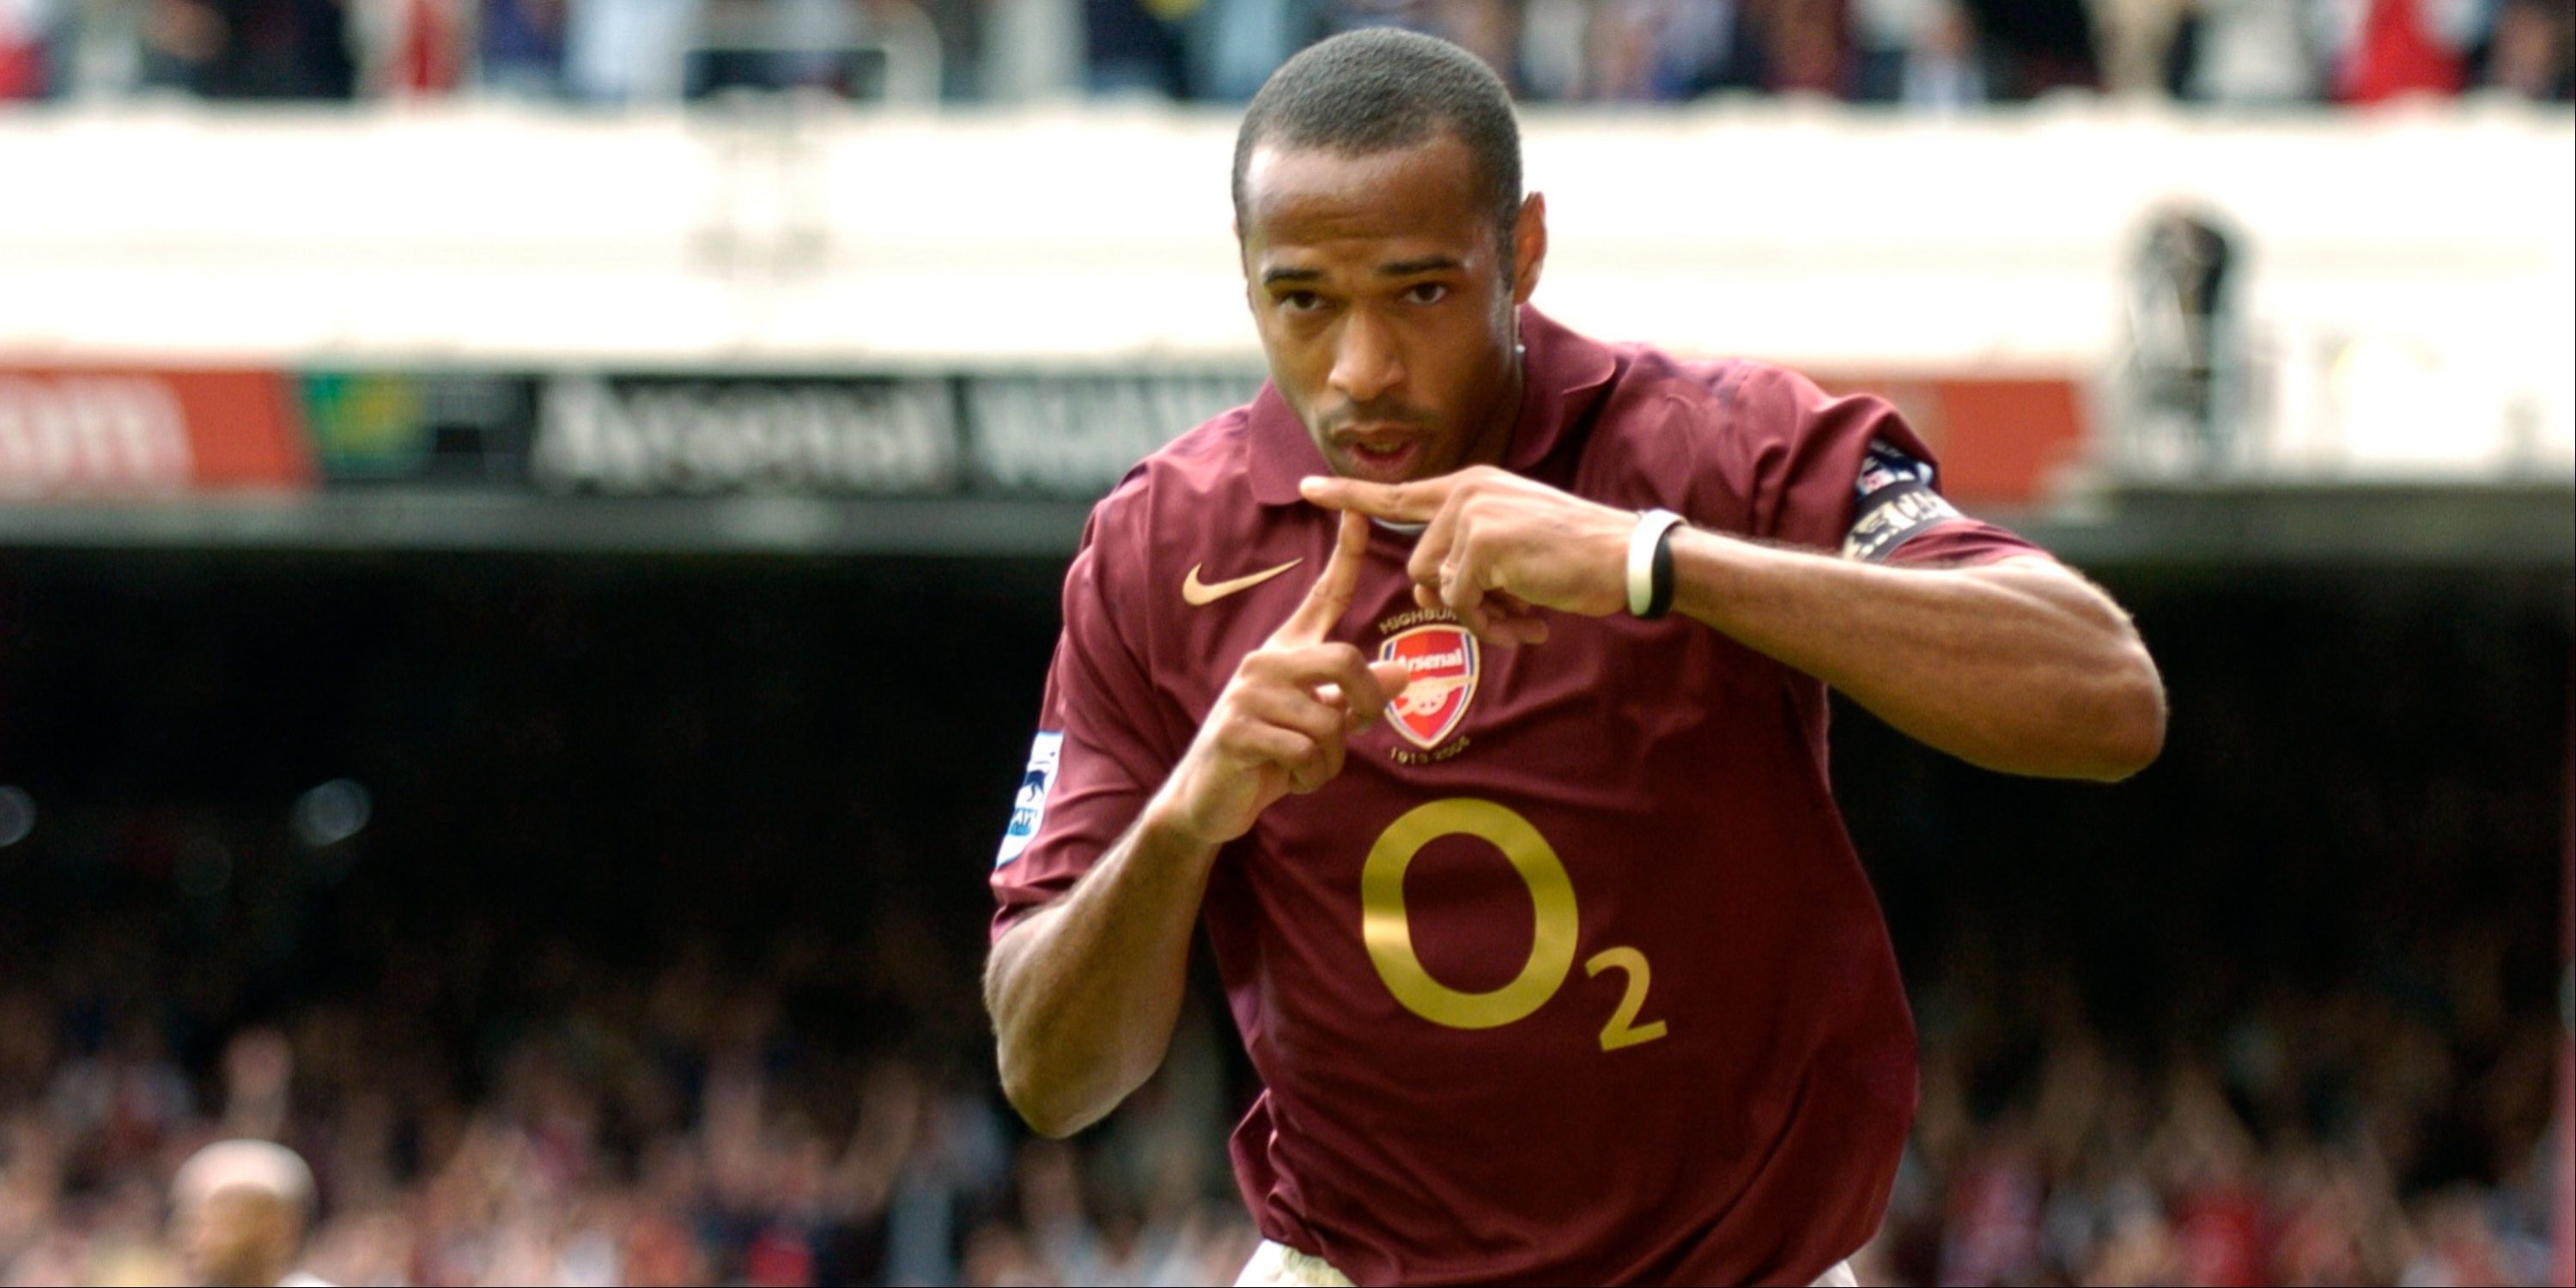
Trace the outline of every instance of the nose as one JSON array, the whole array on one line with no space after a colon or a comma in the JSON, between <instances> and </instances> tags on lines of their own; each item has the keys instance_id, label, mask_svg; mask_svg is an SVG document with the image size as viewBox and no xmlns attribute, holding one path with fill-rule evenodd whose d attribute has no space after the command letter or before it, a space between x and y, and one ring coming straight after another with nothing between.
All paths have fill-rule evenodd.
<instances>
[{"instance_id":1,"label":"nose","mask_svg":"<svg viewBox=\"0 0 2576 1288\"><path fill-rule=\"evenodd\" d=\"M1392 330L1365 309L1353 309L1341 329L1330 378L1331 388L1355 404L1367 404L1402 384L1406 373Z\"/></svg>"}]
</instances>

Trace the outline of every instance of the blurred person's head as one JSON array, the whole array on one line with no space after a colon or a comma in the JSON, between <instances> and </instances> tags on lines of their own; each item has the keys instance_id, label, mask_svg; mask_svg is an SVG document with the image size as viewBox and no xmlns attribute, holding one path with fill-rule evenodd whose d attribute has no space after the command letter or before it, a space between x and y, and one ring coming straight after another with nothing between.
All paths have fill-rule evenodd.
<instances>
[{"instance_id":1,"label":"blurred person's head","mask_svg":"<svg viewBox=\"0 0 2576 1288\"><path fill-rule=\"evenodd\" d=\"M2076 1280L2086 1285L2148 1285L2186 1282L2187 1264L2173 1228L2160 1211L2147 1210L2124 1214L2116 1223L2112 1233L2094 1249L2091 1264L2077 1268Z\"/></svg>"},{"instance_id":2,"label":"blurred person's head","mask_svg":"<svg viewBox=\"0 0 2576 1288\"><path fill-rule=\"evenodd\" d=\"M1915 53L1943 59L1966 60L1975 54L1979 36L1974 15L1962 0L1932 0L1924 8L1915 33Z\"/></svg>"},{"instance_id":3,"label":"blurred person's head","mask_svg":"<svg viewBox=\"0 0 2576 1288\"><path fill-rule=\"evenodd\" d=\"M1487 66L1456 45L1393 29L1366 29L1321 42L1283 64L1250 104L1239 133L1232 175L1236 222L1249 303L1274 382L1336 473L1382 482L1422 478L1501 458L1516 421L1520 383L1517 308L1535 289L1547 246L1543 198L1522 195L1519 138L1508 89Z\"/></svg>"},{"instance_id":4,"label":"blurred person's head","mask_svg":"<svg viewBox=\"0 0 2576 1288\"><path fill-rule=\"evenodd\" d=\"M2571 61L2576 61L2576 19L2571 19L2562 0L2508 0L2495 15L2487 74L2488 83L2528 99L2543 100L2562 97L2571 75Z\"/></svg>"},{"instance_id":5,"label":"blurred person's head","mask_svg":"<svg viewBox=\"0 0 2576 1288\"><path fill-rule=\"evenodd\" d=\"M284 1126L294 1072L293 1048L284 1034L272 1027L259 1027L242 1030L227 1043L223 1056L226 1128L240 1136L253 1137L279 1131Z\"/></svg>"},{"instance_id":6,"label":"blurred person's head","mask_svg":"<svg viewBox=\"0 0 2576 1288\"><path fill-rule=\"evenodd\" d=\"M173 1243L192 1280L210 1285L276 1285L291 1272L301 1252L314 1201L314 1180L305 1162L290 1149L264 1140L232 1139L206 1146L182 1165L172 1183Z\"/></svg>"}]
</instances>

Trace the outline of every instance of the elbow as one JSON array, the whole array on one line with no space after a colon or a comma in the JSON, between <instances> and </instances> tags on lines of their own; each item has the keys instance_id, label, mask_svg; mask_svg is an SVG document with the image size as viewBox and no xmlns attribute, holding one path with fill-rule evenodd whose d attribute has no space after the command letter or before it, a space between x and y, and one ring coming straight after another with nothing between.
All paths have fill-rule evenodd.
<instances>
[{"instance_id":1,"label":"elbow","mask_svg":"<svg viewBox=\"0 0 2576 1288\"><path fill-rule=\"evenodd\" d=\"M1066 1079L1045 1066L1044 1045L1032 1028L1025 1005L1013 1001L1023 991L1015 987L1025 959L1044 932L1039 929L1049 917L1044 912L1007 932L994 944L983 982L984 999L994 1032L996 1069L1005 1100L1031 1130L1050 1139L1064 1139L1088 1124L1064 1094Z\"/></svg>"},{"instance_id":2,"label":"elbow","mask_svg":"<svg viewBox=\"0 0 2576 1288\"><path fill-rule=\"evenodd\" d=\"M1075 1134L1100 1116L1099 1111L1086 1114L1069 1080L1047 1067L1017 1027L1005 1021L1002 1009L995 1005L996 1066L1001 1089L1007 1103L1033 1132L1051 1139L1061 1139Z\"/></svg>"},{"instance_id":3,"label":"elbow","mask_svg":"<svg viewBox=\"0 0 2576 1288\"><path fill-rule=\"evenodd\" d=\"M2087 739L2087 766L2081 777L2106 784L2126 780L2149 766L2162 754L2167 730L2168 714L2165 691L2155 667L2141 645L2134 645L2103 698Z\"/></svg>"},{"instance_id":4,"label":"elbow","mask_svg":"<svg viewBox=\"0 0 2576 1288\"><path fill-rule=\"evenodd\" d=\"M1030 953L1043 941L1039 918L1006 933L995 945L985 976L985 1002L993 1025L998 1080L1006 1102L1033 1132L1053 1140L1072 1136L1107 1116L1144 1075L1129 1075L1116 1052L1084 1038L1078 1020L1070 1033L1061 1006L1030 995L1027 967Z\"/></svg>"},{"instance_id":5,"label":"elbow","mask_svg":"<svg viewBox=\"0 0 2576 1288\"><path fill-rule=\"evenodd\" d=\"M1071 1136L1088 1124L1068 1107L1046 1094L1045 1089L1024 1074L1015 1075L1011 1062L1006 1059L1002 1064L1001 1079L1005 1098L1024 1123L1037 1135L1050 1139L1061 1139Z\"/></svg>"},{"instance_id":6,"label":"elbow","mask_svg":"<svg viewBox=\"0 0 2576 1288\"><path fill-rule=\"evenodd\" d=\"M1075 1052L1050 1051L1041 1043L1013 1041L1009 1033L1000 1033L997 1045L997 1070L1004 1099L1034 1133L1050 1139L1065 1139L1093 1125L1117 1107L1137 1079L1121 1084L1118 1070L1111 1064L1080 1059Z\"/></svg>"},{"instance_id":7,"label":"elbow","mask_svg":"<svg viewBox=\"0 0 2576 1288\"><path fill-rule=\"evenodd\" d=\"M2094 751L2094 761L2079 777L2106 784L2122 782L2151 766L2161 753L2164 733L2160 714L2151 722L2141 722L2136 726L2100 740Z\"/></svg>"},{"instance_id":8,"label":"elbow","mask_svg":"<svg viewBox=\"0 0 2576 1288\"><path fill-rule=\"evenodd\" d=\"M1066 1139L1098 1121L1110 1106L1093 1106L1063 1079L1043 1076L1031 1070L1027 1060L1014 1060L1007 1048L1002 1053L999 1072L1003 1095L1014 1111L1033 1132L1048 1139Z\"/></svg>"},{"instance_id":9,"label":"elbow","mask_svg":"<svg viewBox=\"0 0 2576 1288\"><path fill-rule=\"evenodd\" d=\"M999 1058L1000 1081L1005 1100L1034 1133L1052 1139L1066 1139L1107 1118L1149 1075L1162 1054L1158 1048L1140 1069L1110 1053L1071 1063L1045 1064L1022 1057L1018 1059L1006 1044Z\"/></svg>"},{"instance_id":10,"label":"elbow","mask_svg":"<svg viewBox=\"0 0 2576 1288\"><path fill-rule=\"evenodd\" d=\"M2161 681L2142 647L2133 646L2115 661L2064 673L2039 701L1990 726L1986 739L1954 750L1972 763L2001 772L2034 777L2108 783L2124 781L2150 766L2162 753L2167 725L2166 701Z\"/></svg>"}]
</instances>

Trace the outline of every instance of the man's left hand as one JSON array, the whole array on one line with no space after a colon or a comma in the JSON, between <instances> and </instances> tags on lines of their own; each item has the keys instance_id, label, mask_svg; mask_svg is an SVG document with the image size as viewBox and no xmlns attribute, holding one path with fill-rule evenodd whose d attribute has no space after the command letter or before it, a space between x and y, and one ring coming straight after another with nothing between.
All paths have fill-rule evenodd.
<instances>
[{"instance_id":1,"label":"man's left hand","mask_svg":"<svg viewBox=\"0 0 2576 1288\"><path fill-rule=\"evenodd\" d=\"M1316 505L1402 523L1427 523L1408 565L1416 601L1425 609L1449 608L1480 641L1508 645L1543 642L1548 633L1539 608L1599 616L1625 610L1627 543L1639 519L1635 513L1590 502L1492 466L1479 466L1426 480L1388 485L1335 477L1309 477L1300 484L1303 496Z\"/></svg>"}]
</instances>

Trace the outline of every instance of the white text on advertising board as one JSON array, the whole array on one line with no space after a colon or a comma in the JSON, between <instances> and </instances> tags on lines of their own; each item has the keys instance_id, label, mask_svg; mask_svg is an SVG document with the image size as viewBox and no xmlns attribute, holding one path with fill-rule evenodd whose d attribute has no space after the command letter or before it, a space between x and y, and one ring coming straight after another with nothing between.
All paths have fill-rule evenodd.
<instances>
[{"instance_id":1,"label":"white text on advertising board","mask_svg":"<svg viewBox=\"0 0 2576 1288\"><path fill-rule=\"evenodd\" d=\"M620 384L595 376L565 376L546 384L532 464L537 481L549 490L624 495L747 492L916 493L948 491L957 483L958 459L954 404L943 381L906 379L875 382L727 381Z\"/></svg>"},{"instance_id":2,"label":"white text on advertising board","mask_svg":"<svg viewBox=\"0 0 2576 1288\"><path fill-rule=\"evenodd\" d=\"M1156 376L990 376L969 378L965 395L974 436L974 457L977 475L999 490L1092 497L1108 489L1135 463L1195 425L1251 398L1260 378L1217 374Z\"/></svg>"},{"instance_id":3,"label":"white text on advertising board","mask_svg":"<svg viewBox=\"0 0 2576 1288\"><path fill-rule=\"evenodd\" d=\"M147 376L0 377L0 498L13 499L66 495L169 495L186 490L192 476L193 458L182 408L168 386Z\"/></svg>"}]
</instances>

